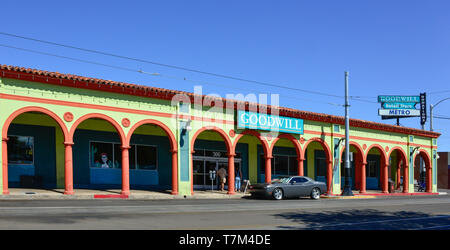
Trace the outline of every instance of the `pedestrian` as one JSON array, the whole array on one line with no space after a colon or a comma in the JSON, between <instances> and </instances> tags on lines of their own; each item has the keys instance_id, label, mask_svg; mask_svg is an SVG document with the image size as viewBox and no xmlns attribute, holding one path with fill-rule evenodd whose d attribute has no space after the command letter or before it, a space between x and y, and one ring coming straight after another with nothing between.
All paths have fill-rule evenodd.
<instances>
[{"instance_id":1,"label":"pedestrian","mask_svg":"<svg viewBox=\"0 0 450 250\"><path fill-rule=\"evenodd\" d=\"M227 171L222 167L217 171L217 174L219 178L220 187L221 191L224 191L224 186L226 182Z\"/></svg>"},{"instance_id":2,"label":"pedestrian","mask_svg":"<svg viewBox=\"0 0 450 250\"><path fill-rule=\"evenodd\" d=\"M237 170L235 174L235 190L238 192L240 192L241 186L242 173L240 167L239 167L235 170Z\"/></svg>"}]
</instances>

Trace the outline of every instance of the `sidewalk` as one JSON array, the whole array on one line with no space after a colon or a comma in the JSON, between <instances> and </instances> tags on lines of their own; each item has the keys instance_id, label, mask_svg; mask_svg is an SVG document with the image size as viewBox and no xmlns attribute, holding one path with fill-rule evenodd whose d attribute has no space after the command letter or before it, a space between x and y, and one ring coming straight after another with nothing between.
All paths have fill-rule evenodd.
<instances>
[{"instance_id":1,"label":"sidewalk","mask_svg":"<svg viewBox=\"0 0 450 250\"><path fill-rule=\"evenodd\" d=\"M250 194L245 194L238 192L233 195L229 195L225 192L207 190L209 191L194 190L194 195L189 196L177 195L171 195L170 190L164 191L133 190L129 196L120 195L121 190L119 189L98 190L84 189L74 189L74 195L64 195L64 189L42 189L20 188L9 188L10 194L8 195L0 195L0 200L37 200L76 199L110 199L114 198L121 199L140 199L147 200L182 199L239 199Z\"/></svg>"},{"instance_id":2,"label":"sidewalk","mask_svg":"<svg viewBox=\"0 0 450 250\"><path fill-rule=\"evenodd\" d=\"M92 199L124 199L147 200L158 200L181 199L240 199L244 197L250 197L249 193L244 194L240 191L233 195L228 195L225 191L223 192L215 190L214 191L208 190L204 191L200 190L195 190L194 195L189 196L177 195L171 195L170 190L160 191L138 190L131 190L131 193L128 197L120 194L121 190L119 189L96 190L88 189L74 189L75 195L64 195L64 189L43 189L21 188L9 188L10 194L8 195L0 195L0 200L54 200L65 199L70 200L83 199L87 200ZM412 196L435 195L448 195L450 190L444 189L439 189L437 193L426 193L422 192L408 193L402 193L400 192L384 194L377 190L367 190L366 194L361 194L357 191L354 191L354 196L326 195L322 195L322 198L329 199L366 199L389 196Z\"/></svg>"}]
</instances>

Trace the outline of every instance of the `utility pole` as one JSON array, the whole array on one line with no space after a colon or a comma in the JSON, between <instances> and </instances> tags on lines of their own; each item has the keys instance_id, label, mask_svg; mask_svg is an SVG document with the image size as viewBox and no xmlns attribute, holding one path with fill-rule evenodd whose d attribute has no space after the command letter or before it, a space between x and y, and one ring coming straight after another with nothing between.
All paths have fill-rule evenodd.
<instances>
[{"instance_id":1,"label":"utility pole","mask_svg":"<svg viewBox=\"0 0 450 250\"><path fill-rule=\"evenodd\" d=\"M344 167L345 175L345 182L344 189L342 193L342 196L353 196L353 195L350 184L350 173L351 175L350 167L350 163L349 154L350 150L349 139L349 113L348 108L349 110L348 95L348 72L345 72L345 163Z\"/></svg>"}]
</instances>

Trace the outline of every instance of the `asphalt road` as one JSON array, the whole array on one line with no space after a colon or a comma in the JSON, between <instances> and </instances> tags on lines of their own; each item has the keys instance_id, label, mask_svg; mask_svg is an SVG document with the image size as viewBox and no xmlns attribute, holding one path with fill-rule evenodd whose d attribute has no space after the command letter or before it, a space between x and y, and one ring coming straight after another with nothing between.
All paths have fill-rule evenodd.
<instances>
[{"instance_id":1,"label":"asphalt road","mask_svg":"<svg viewBox=\"0 0 450 250\"><path fill-rule=\"evenodd\" d=\"M269 200L242 199L210 200L196 200L192 199L182 200L141 201L137 200L61 200L6 200L0 201L0 229L36 229L40 230L93 229L121 230L134 229L168 230L226 230L243 229L255 230L276 229L327 230L417 230L450 230L450 195L444 195L440 196L391 197L371 199L351 199L347 200L333 199L322 199L317 201L308 199L298 199L277 201Z\"/></svg>"}]
</instances>

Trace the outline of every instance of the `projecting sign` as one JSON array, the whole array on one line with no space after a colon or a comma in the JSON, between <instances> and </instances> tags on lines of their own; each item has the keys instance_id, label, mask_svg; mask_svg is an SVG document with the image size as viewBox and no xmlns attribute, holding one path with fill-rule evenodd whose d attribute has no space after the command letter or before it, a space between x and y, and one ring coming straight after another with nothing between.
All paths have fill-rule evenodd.
<instances>
[{"instance_id":1,"label":"projecting sign","mask_svg":"<svg viewBox=\"0 0 450 250\"><path fill-rule=\"evenodd\" d=\"M416 109L416 105L421 102L421 96L378 96L378 100L381 104L381 109L379 109L378 114L384 119L397 118L414 117L422 115L420 109Z\"/></svg>"},{"instance_id":2,"label":"projecting sign","mask_svg":"<svg viewBox=\"0 0 450 250\"><path fill-rule=\"evenodd\" d=\"M238 110L238 122L237 126L240 128L246 128L266 130L284 132L290 133L303 134L303 120L295 118L278 116L271 115Z\"/></svg>"}]
</instances>

